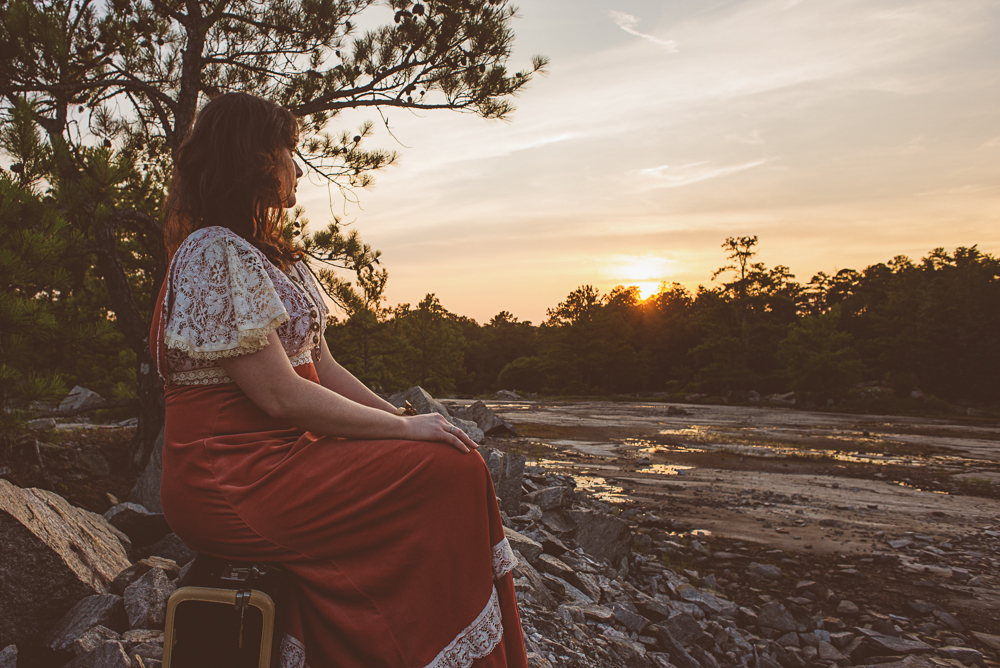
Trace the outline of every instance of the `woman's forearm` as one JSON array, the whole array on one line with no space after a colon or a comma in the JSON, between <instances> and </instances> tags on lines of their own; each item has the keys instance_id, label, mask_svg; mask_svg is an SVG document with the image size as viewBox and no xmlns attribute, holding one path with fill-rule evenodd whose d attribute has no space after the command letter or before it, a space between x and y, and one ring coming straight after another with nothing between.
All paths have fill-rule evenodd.
<instances>
[{"instance_id":1,"label":"woman's forearm","mask_svg":"<svg viewBox=\"0 0 1000 668\"><path fill-rule=\"evenodd\" d=\"M220 365L251 400L269 415L295 427L323 435L352 439L399 439L443 442L465 453L477 446L461 429L457 429L442 416L435 413L404 418L393 414L389 403L379 400L385 407L364 405L340 393L299 376L292 367L275 333L271 332L268 337L269 344L262 350L249 354L219 359ZM351 382L335 375L333 383L344 382L350 392ZM359 381L347 374L359 386Z\"/></svg>"},{"instance_id":2,"label":"woman's forearm","mask_svg":"<svg viewBox=\"0 0 1000 668\"><path fill-rule=\"evenodd\" d=\"M327 347L325 340L323 340L320 360L315 365L318 377L322 386L355 402L366 406L393 413L396 407L378 396L352 374L333 359Z\"/></svg>"}]
</instances>

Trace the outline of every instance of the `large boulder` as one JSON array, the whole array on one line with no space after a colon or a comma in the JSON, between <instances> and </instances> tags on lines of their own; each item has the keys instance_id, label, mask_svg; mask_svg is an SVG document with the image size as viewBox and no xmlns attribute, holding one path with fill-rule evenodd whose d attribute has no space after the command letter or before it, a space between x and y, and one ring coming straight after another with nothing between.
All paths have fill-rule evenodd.
<instances>
[{"instance_id":1,"label":"large boulder","mask_svg":"<svg viewBox=\"0 0 1000 668\"><path fill-rule=\"evenodd\" d=\"M504 453L499 463L498 470L499 474L496 484L496 493L500 500L501 510L512 516L520 514L523 475L526 462L526 456L509 453Z\"/></svg>"},{"instance_id":2,"label":"large boulder","mask_svg":"<svg viewBox=\"0 0 1000 668\"><path fill-rule=\"evenodd\" d=\"M518 434L514 425L502 419L498 416L481 401L477 401L465 410L465 414L477 424L486 436L517 436Z\"/></svg>"},{"instance_id":3,"label":"large boulder","mask_svg":"<svg viewBox=\"0 0 1000 668\"><path fill-rule=\"evenodd\" d=\"M124 595L124 606L128 616L129 628L134 629L162 629L165 623L166 609L169 598L177 588L176 584L172 582L164 571L158 568L154 568L126 588Z\"/></svg>"},{"instance_id":4,"label":"large boulder","mask_svg":"<svg viewBox=\"0 0 1000 668\"><path fill-rule=\"evenodd\" d=\"M481 443L484 439L484 435L482 431L475 422L454 417L448 416L446 419L453 425L467 434L471 440L477 443Z\"/></svg>"},{"instance_id":5,"label":"large boulder","mask_svg":"<svg viewBox=\"0 0 1000 668\"><path fill-rule=\"evenodd\" d=\"M440 402L435 399L420 386L415 386L403 392L393 394L389 399L390 403L398 407L403 407L408 400L418 414L427 414L436 412L446 417L450 417L450 413L446 407Z\"/></svg>"},{"instance_id":6,"label":"large boulder","mask_svg":"<svg viewBox=\"0 0 1000 668\"><path fill-rule=\"evenodd\" d=\"M579 547L583 548L585 553L601 561L607 561L616 566L622 557L630 555L631 549L631 533L627 523L619 518L610 516L606 514L587 510L588 511L571 511L571 515L576 524L574 539Z\"/></svg>"},{"instance_id":7,"label":"large boulder","mask_svg":"<svg viewBox=\"0 0 1000 668\"><path fill-rule=\"evenodd\" d=\"M73 506L57 494L39 489L22 489L0 479L0 583L0 646L24 642L34 642L82 598L97 594L106 594L116 575L130 565L127 555L128 539L99 515Z\"/></svg>"},{"instance_id":8,"label":"large boulder","mask_svg":"<svg viewBox=\"0 0 1000 668\"><path fill-rule=\"evenodd\" d=\"M162 474L162 450L164 442L164 433L162 429L154 445L146 467L129 494L129 501L142 506L147 510L157 513L163 512L160 502L160 485Z\"/></svg>"},{"instance_id":9,"label":"large boulder","mask_svg":"<svg viewBox=\"0 0 1000 668\"><path fill-rule=\"evenodd\" d=\"M44 640L45 645L55 651L67 651L90 630L96 626L108 628L114 631L124 631L128 627L123 598L114 594L88 596L78 602L46 636Z\"/></svg>"},{"instance_id":10,"label":"large boulder","mask_svg":"<svg viewBox=\"0 0 1000 668\"><path fill-rule=\"evenodd\" d=\"M80 386L75 386L63 400L59 407L59 411L76 410L102 404L105 402L99 394Z\"/></svg>"}]
</instances>

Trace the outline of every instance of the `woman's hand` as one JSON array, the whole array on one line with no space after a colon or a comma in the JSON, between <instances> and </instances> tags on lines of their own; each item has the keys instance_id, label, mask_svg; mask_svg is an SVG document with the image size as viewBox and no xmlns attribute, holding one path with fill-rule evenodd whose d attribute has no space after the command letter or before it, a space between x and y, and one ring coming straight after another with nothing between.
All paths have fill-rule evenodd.
<instances>
[{"instance_id":1,"label":"woman's hand","mask_svg":"<svg viewBox=\"0 0 1000 668\"><path fill-rule=\"evenodd\" d=\"M464 453L468 453L472 449L478 449L478 445L461 429L449 423L445 417L437 413L422 414L404 418L408 425L410 433L406 437L411 440L431 441L444 443L453 447Z\"/></svg>"}]
</instances>

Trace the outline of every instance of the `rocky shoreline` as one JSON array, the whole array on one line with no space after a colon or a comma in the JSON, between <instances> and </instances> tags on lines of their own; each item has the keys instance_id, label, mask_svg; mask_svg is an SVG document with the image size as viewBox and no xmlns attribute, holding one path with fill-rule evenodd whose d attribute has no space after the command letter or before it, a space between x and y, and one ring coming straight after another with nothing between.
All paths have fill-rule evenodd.
<instances>
[{"instance_id":1,"label":"rocky shoreline","mask_svg":"<svg viewBox=\"0 0 1000 668\"><path fill-rule=\"evenodd\" d=\"M528 466L522 441L487 435L481 452L494 478L508 538L518 557L514 572L530 665L539 667L824 668L879 665L885 668L1000 667L1000 635L993 615L1000 607L995 574L1000 563L1000 525L986 525L962 535L934 536L912 531L874 536L869 551L853 553L811 553L709 534L674 514L666 502L610 504L579 483L572 471L551 461L542 466ZM0 540L6 546L0 558L0 668L155 668L161 664L165 602L194 555L171 532L160 514L137 503L116 503L102 515L74 506L55 492L20 487L0 478ZM482 406L446 407L423 395L410 393L422 412L444 410L459 427L498 435L517 429ZM791 518L804 502L790 494L753 492L738 498L739 509L785 509ZM817 520L833 536L843 530L831 520Z\"/></svg>"}]
</instances>

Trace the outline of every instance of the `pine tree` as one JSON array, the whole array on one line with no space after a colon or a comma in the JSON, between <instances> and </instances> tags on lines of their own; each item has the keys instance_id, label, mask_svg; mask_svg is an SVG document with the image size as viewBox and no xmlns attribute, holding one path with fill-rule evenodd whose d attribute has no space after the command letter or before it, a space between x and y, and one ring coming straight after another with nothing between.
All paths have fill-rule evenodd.
<instances>
[{"instance_id":1,"label":"pine tree","mask_svg":"<svg viewBox=\"0 0 1000 668\"><path fill-rule=\"evenodd\" d=\"M201 102L220 93L240 89L284 104L304 121L298 158L347 195L372 183L372 173L394 161L395 153L363 147L374 126L369 121L353 132L329 133L327 127L345 109L371 107L385 121L386 108L458 110L490 118L507 118L513 109L511 99L546 63L536 56L527 70L510 74L505 67L514 41L510 23L515 11L505 0L436 0L413 4L396 0L273 0L249 3L220 0L109 0L102 5L88 0L11 0L0 7L0 115L11 116L17 105L31 100L34 120L48 135L55 157L46 178L75 200L73 225L84 237L111 301L116 323L136 358L137 393L142 406L134 463L141 464L148 456L163 419L162 387L153 369L147 341L151 296L164 275L159 199L131 202L117 186L118 167L133 166L132 179L162 191L172 156L190 130ZM358 15L379 7L392 9L394 22L360 34ZM110 152L104 157L92 150L95 143Z\"/></svg>"}]
</instances>

